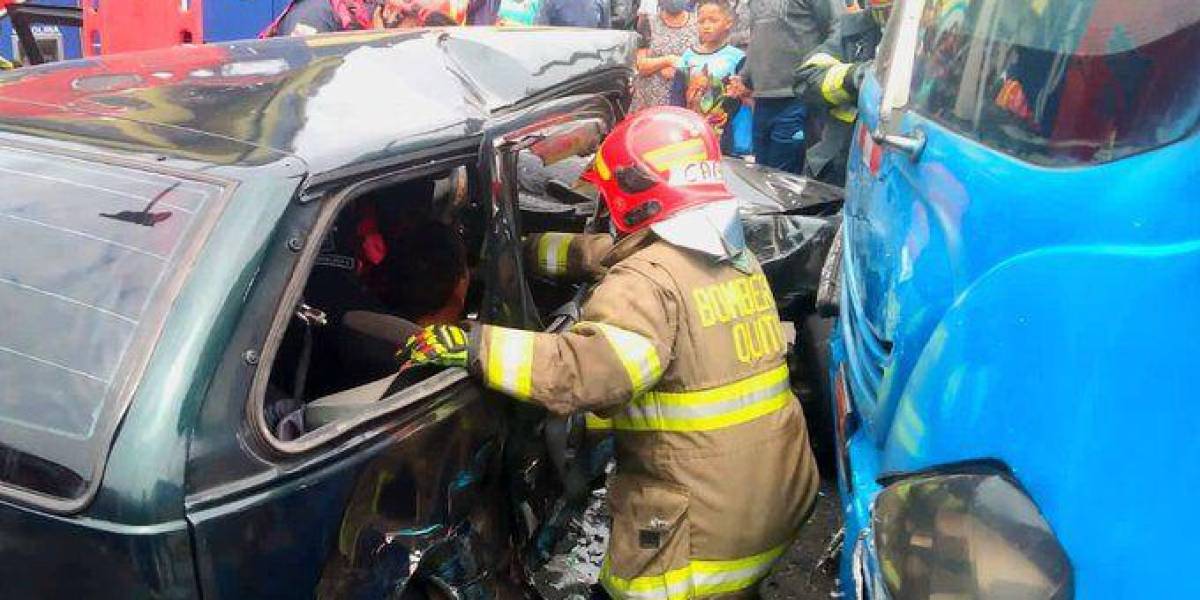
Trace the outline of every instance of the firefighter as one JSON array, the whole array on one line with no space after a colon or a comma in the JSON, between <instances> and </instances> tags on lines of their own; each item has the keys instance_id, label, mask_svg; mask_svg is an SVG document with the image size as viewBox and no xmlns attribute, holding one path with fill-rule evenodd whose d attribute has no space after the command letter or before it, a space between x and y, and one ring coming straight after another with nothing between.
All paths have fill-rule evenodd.
<instances>
[{"instance_id":1,"label":"firefighter","mask_svg":"<svg viewBox=\"0 0 1200 600\"><path fill-rule=\"evenodd\" d=\"M608 486L613 521L610 545L601 574L601 584L614 598L669 598L754 595L756 586L797 533L813 505L818 479L799 405L792 393L784 356L787 345L770 288L756 259L745 247L735 201L723 182L718 141L703 117L681 108L656 106L634 114L617 126L602 144L587 176L601 191L617 240L600 262L604 273L584 304L580 321L564 333L539 333L489 325L428 327L410 339L399 355L408 362L465 367L487 386L522 402L543 406L557 415L589 410L609 419L615 440L617 469ZM568 241L555 255L565 267L582 267L587 252Z\"/></svg>"},{"instance_id":2,"label":"firefighter","mask_svg":"<svg viewBox=\"0 0 1200 600\"><path fill-rule=\"evenodd\" d=\"M866 0L867 10L853 10L841 16L841 23L836 32L796 67L796 96L805 98L811 104L828 107L828 115L821 140L809 150L805 175L837 185L844 185L847 166L847 160L857 114L858 91L866 70L872 63L882 36L882 29L890 15L893 0Z\"/></svg>"}]
</instances>

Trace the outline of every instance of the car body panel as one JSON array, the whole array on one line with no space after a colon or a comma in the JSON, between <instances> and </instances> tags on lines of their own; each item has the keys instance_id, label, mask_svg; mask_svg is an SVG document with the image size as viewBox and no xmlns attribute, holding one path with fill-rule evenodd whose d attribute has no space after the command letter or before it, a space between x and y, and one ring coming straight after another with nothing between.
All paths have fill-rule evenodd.
<instances>
[{"instance_id":1,"label":"car body panel","mask_svg":"<svg viewBox=\"0 0 1200 600\"><path fill-rule=\"evenodd\" d=\"M760 165L748 164L739 159L727 157L724 161L726 184L737 199L747 245L759 261L768 280L782 316L786 319L799 320L812 311L823 265L839 223L838 214L842 206L843 194L841 189L821 182Z\"/></svg>"},{"instance_id":2,"label":"car body panel","mask_svg":"<svg viewBox=\"0 0 1200 600\"><path fill-rule=\"evenodd\" d=\"M183 47L52 64L0 74L0 98L4 111L0 126L63 139L78 139L155 151L170 156L221 164L260 164L273 160L271 149L301 157L315 177L334 169L342 170L480 133L487 117L552 89L556 92L608 70L608 76L621 76L634 49L634 36L607 32L464 28L437 30L355 32ZM205 145L184 144L158 132L144 131L148 122L182 132L201 131L214 137ZM239 140L263 151L219 144L219 140ZM561 51L567 35L573 52Z\"/></svg>"},{"instance_id":3,"label":"car body panel","mask_svg":"<svg viewBox=\"0 0 1200 600\"><path fill-rule=\"evenodd\" d=\"M177 49L54 64L0 77L0 140L96 160L176 171L221 181L232 194L185 275L114 441L97 491L86 505L61 515L0 500L0 538L21 531L22 547L0 547L9 588L51 597L79 590L90 597L311 596L319 589L336 593L397 591L413 576L475 596L499 595L499 562L508 558L506 523L496 517L505 506L498 469L507 421L461 372L437 375L416 405L337 432L331 442L299 455L283 455L257 438L247 416L247 396L265 338L297 259L297 248L309 247L317 215L333 194L364 178L460 165L477 165L485 176L493 158L487 138L505 133L504 115L554 104L572 94L591 95L610 112L627 100L634 36L615 32L572 33L597 49L575 53L549 44L535 56L505 63L525 70L522 87L482 90L469 82L474 57L459 64L447 53L434 66L401 61L436 51L448 36L462 36L464 43L515 52L537 40L560 39L562 32L393 32L234 43L190 56ZM423 71L404 81L407 88L447 94L455 111L413 112L414 105L351 93L397 69L426 68L437 81L424 88ZM382 521L375 492L395 481L420 483L419 503L408 514ZM75 81L115 69L165 81L83 94L71 87ZM284 71L234 71L219 77L191 73L239 62L226 54L284 59ZM381 70L344 74L349 55L376 55ZM404 124L372 118L370 111L345 110L354 101L403 114ZM348 121L361 136L319 124ZM515 236L511 218L496 230ZM508 298L495 305L518 306L524 298ZM34 540L42 551L37 560L28 557Z\"/></svg>"},{"instance_id":4,"label":"car body panel","mask_svg":"<svg viewBox=\"0 0 1200 600\"><path fill-rule=\"evenodd\" d=\"M872 500L884 478L978 460L996 460L1010 469L1053 527L1075 568L1075 591L1080 597L1189 595L1197 588L1175 576L1193 561L1181 542L1199 533L1191 523L1168 517L1197 501L1200 447L1186 422L1192 389L1187 374L1200 345L1200 315L1195 308L1200 270L1200 206L1194 200L1200 135L1110 163L1072 168L1037 167L966 139L917 114L905 111L895 125L899 135L925 134L925 146L916 161L901 151L879 147L864 133L879 126L880 85L872 73L859 100L863 126L851 154L844 225L845 249L841 314L833 345L835 381L844 378L852 409L838 445L845 457L840 481L847 533L842 582L854 586L853 541L868 530Z\"/></svg>"},{"instance_id":5,"label":"car body panel","mask_svg":"<svg viewBox=\"0 0 1200 600\"><path fill-rule=\"evenodd\" d=\"M482 500L503 498L502 480L487 476L498 472L504 421L497 404L482 402L477 386L462 379L433 399L405 412L397 427L382 432L368 441L352 440L317 458L285 466L256 482L243 482L220 497L196 498L189 504L189 519L195 531L201 588L218 597L306 597L315 594L338 596L383 596L402 587L419 571L442 570L446 585L458 591L480 593L506 557L507 525L479 507ZM438 552L453 554L452 565L434 561ZM466 551L451 547L465 543Z\"/></svg>"},{"instance_id":6,"label":"car body panel","mask_svg":"<svg viewBox=\"0 0 1200 600\"><path fill-rule=\"evenodd\" d=\"M83 597L118 597L117 590L137 590L142 597L186 598L195 596L197 582L193 567L191 544L187 523L182 517L149 525L127 525L118 521L88 517L67 518L0 501L0 529L4 532L0 540L0 577L5 578L5 596L16 598Z\"/></svg>"}]
</instances>

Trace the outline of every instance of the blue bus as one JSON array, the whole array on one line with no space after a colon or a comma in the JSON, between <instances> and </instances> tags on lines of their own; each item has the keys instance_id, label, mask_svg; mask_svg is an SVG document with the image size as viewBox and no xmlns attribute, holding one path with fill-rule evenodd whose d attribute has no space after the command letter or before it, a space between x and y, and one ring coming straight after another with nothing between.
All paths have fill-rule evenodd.
<instances>
[{"instance_id":1,"label":"blue bus","mask_svg":"<svg viewBox=\"0 0 1200 600\"><path fill-rule=\"evenodd\" d=\"M1200 525L1188 512L1200 502L1200 420L1195 379L1200 368L1200 4L1194 0L901 0L896 3L877 58L862 88L843 217L839 315L831 345L840 488L845 526L842 581L848 596L878 598L1188 598L1200 596L1200 580L1191 577Z\"/></svg>"}]
</instances>

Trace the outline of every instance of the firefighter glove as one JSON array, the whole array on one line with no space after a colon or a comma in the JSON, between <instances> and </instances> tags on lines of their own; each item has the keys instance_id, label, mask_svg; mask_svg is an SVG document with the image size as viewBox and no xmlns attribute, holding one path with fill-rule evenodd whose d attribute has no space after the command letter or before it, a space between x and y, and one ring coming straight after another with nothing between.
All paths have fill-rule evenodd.
<instances>
[{"instance_id":1,"label":"firefighter glove","mask_svg":"<svg viewBox=\"0 0 1200 600\"><path fill-rule=\"evenodd\" d=\"M853 63L844 80L843 87L851 96L856 101L868 70L873 66L873 61L863 61L861 62Z\"/></svg>"},{"instance_id":2,"label":"firefighter glove","mask_svg":"<svg viewBox=\"0 0 1200 600\"><path fill-rule=\"evenodd\" d=\"M454 325L430 325L411 337L397 353L397 358L402 365L419 365L428 364L447 367L467 367L469 358L470 338L462 328Z\"/></svg>"}]
</instances>

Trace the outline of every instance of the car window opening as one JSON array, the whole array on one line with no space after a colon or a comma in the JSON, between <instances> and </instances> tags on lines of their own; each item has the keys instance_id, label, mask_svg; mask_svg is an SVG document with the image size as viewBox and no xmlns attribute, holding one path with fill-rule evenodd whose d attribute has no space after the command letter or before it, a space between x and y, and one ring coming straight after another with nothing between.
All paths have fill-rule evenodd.
<instances>
[{"instance_id":1,"label":"car window opening","mask_svg":"<svg viewBox=\"0 0 1200 600\"><path fill-rule=\"evenodd\" d=\"M483 216L470 209L466 169L461 169L378 188L354 197L342 206L322 240L320 249L304 287L300 304L284 335L273 364L264 402L264 416L268 427L280 441L292 441L327 424L361 415L382 400L439 372L435 367L400 370L395 355L406 339L427 324L456 323L478 310L482 294L481 278L475 276L483 233Z\"/></svg>"},{"instance_id":2,"label":"car window opening","mask_svg":"<svg viewBox=\"0 0 1200 600\"><path fill-rule=\"evenodd\" d=\"M518 150L517 159L518 204L520 211L520 232L523 237L546 232L581 233L592 219L596 218L597 207L603 207L593 185L580 178L594 158L590 152L546 159L537 154L540 146ZM580 282L558 279L539 274L536 269L527 269L528 286L544 323L549 323L551 313L570 301L577 291ZM606 224L599 231L607 231Z\"/></svg>"}]
</instances>

